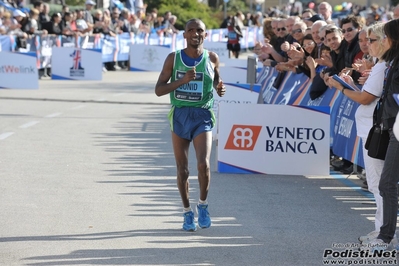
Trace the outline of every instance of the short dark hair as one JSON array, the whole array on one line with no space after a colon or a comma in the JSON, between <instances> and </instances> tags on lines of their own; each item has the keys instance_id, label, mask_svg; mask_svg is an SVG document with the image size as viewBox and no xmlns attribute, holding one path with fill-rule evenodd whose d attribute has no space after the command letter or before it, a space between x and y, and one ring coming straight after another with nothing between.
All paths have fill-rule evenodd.
<instances>
[{"instance_id":1,"label":"short dark hair","mask_svg":"<svg viewBox=\"0 0 399 266\"><path fill-rule=\"evenodd\" d=\"M340 25L341 29L343 25L348 23L352 23L355 28L360 28L364 25L363 24L360 17L352 15L350 15L347 17L342 19L340 23Z\"/></svg>"},{"instance_id":2,"label":"short dark hair","mask_svg":"<svg viewBox=\"0 0 399 266\"><path fill-rule=\"evenodd\" d=\"M332 28L326 30L325 32L325 36L327 36L327 34L334 33L340 33L338 34L342 35L342 30L340 28L336 27L332 27Z\"/></svg>"},{"instance_id":3,"label":"short dark hair","mask_svg":"<svg viewBox=\"0 0 399 266\"><path fill-rule=\"evenodd\" d=\"M391 47L386 51L382 57L383 61L389 62L393 61L394 65L397 65L399 60L399 56L397 52L399 48L399 35L397 30L399 27L399 19L395 19L385 23L384 27L384 31L386 36L391 42Z\"/></svg>"},{"instance_id":4,"label":"short dark hair","mask_svg":"<svg viewBox=\"0 0 399 266\"><path fill-rule=\"evenodd\" d=\"M187 25L192 22L196 22L200 24L204 25L204 30L206 27L205 23L201 20L196 18L194 18L189 20L188 20L186 24L185 25L185 30L187 26Z\"/></svg>"},{"instance_id":5,"label":"short dark hair","mask_svg":"<svg viewBox=\"0 0 399 266\"><path fill-rule=\"evenodd\" d=\"M36 1L33 3L33 7L35 8L38 7L44 3L41 1Z\"/></svg>"}]
</instances>

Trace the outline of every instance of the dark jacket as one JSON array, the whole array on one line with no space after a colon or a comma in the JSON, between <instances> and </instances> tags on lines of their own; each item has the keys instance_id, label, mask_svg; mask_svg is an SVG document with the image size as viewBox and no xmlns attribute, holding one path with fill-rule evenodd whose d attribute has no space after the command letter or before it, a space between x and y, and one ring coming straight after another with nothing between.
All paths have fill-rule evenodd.
<instances>
[{"instance_id":1,"label":"dark jacket","mask_svg":"<svg viewBox=\"0 0 399 266\"><path fill-rule=\"evenodd\" d=\"M331 76L335 74L339 74L342 69L345 68L345 52L347 43L343 41L342 40L339 50L339 51L338 55L335 51L331 51L330 53L333 65L334 66L330 68L326 68L323 72L328 73L330 77ZM313 100L321 96L326 91L328 87L320 76L321 75L317 74L314 79L312 83L310 88L309 93L311 100Z\"/></svg>"},{"instance_id":2,"label":"dark jacket","mask_svg":"<svg viewBox=\"0 0 399 266\"><path fill-rule=\"evenodd\" d=\"M351 42L352 43L349 43L345 41L346 46L345 53L345 67L352 68L352 64L354 63L354 59L357 54L362 51L361 50L358 41L358 37L359 33L358 33ZM359 78L361 74L359 72L353 71L352 73L352 77L355 83L357 83L358 79Z\"/></svg>"},{"instance_id":3,"label":"dark jacket","mask_svg":"<svg viewBox=\"0 0 399 266\"><path fill-rule=\"evenodd\" d=\"M385 91L383 103L383 112L382 117L384 128L392 128L399 110L399 106L394 99L393 94L399 94L399 64L397 63L393 66L392 66L388 74L388 76L385 82L384 91Z\"/></svg>"}]
</instances>

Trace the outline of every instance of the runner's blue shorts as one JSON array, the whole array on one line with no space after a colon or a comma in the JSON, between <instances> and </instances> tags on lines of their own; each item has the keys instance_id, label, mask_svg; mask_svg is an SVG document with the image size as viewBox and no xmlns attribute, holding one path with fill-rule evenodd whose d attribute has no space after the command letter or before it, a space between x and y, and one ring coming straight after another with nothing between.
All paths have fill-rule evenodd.
<instances>
[{"instance_id":1,"label":"runner's blue shorts","mask_svg":"<svg viewBox=\"0 0 399 266\"><path fill-rule=\"evenodd\" d=\"M215 124L215 118L214 114L212 110L196 107L177 107L173 106L169 113L168 117L170 122L171 130L180 137L186 139L190 141L192 140L201 133L211 131Z\"/></svg>"}]
</instances>

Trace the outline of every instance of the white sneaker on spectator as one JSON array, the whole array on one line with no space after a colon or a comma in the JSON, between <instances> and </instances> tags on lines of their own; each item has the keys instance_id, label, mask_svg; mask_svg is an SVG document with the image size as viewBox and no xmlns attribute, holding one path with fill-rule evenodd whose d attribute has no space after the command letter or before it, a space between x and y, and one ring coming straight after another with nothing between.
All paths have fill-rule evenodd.
<instances>
[{"instance_id":1,"label":"white sneaker on spectator","mask_svg":"<svg viewBox=\"0 0 399 266\"><path fill-rule=\"evenodd\" d=\"M103 66L102 70L103 72L107 72L108 71L105 66L104 68Z\"/></svg>"},{"instance_id":2,"label":"white sneaker on spectator","mask_svg":"<svg viewBox=\"0 0 399 266\"><path fill-rule=\"evenodd\" d=\"M369 241L377 238L379 233L379 231L373 231L364 236L361 236L358 238L360 242Z\"/></svg>"},{"instance_id":3,"label":"white sneaker on spectator","mask_svg":"<svg viewBox=\"0 0 399 266\"><path fill-rule=\"evenodd\" d=\"M117 65L116 65L113 67L117 70L122 70L120 69L122 68Z\"/></svg>"}]
</instances>

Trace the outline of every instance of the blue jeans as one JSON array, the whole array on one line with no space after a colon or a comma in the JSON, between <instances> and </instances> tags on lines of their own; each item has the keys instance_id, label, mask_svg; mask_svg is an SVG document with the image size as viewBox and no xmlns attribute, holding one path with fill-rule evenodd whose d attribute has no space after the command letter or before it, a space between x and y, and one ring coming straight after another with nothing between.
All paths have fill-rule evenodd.
<instances>
[{"instance_id":1,"label":"blue jeans","mask_svg":"<svg viewBox=\"0 0 399 266\"><path fill-rule=\"evenodd\" d=\"M379 185L380 194L383 199L383 224L380 229L380 233L378 237L380 239L387 243L390 243L395 234L397 221L398 205L398 189L397 187L399 179L399 143L393 133L392 129L389 130L390 139L384 164Z\"/></svg>"}]
</instances>

